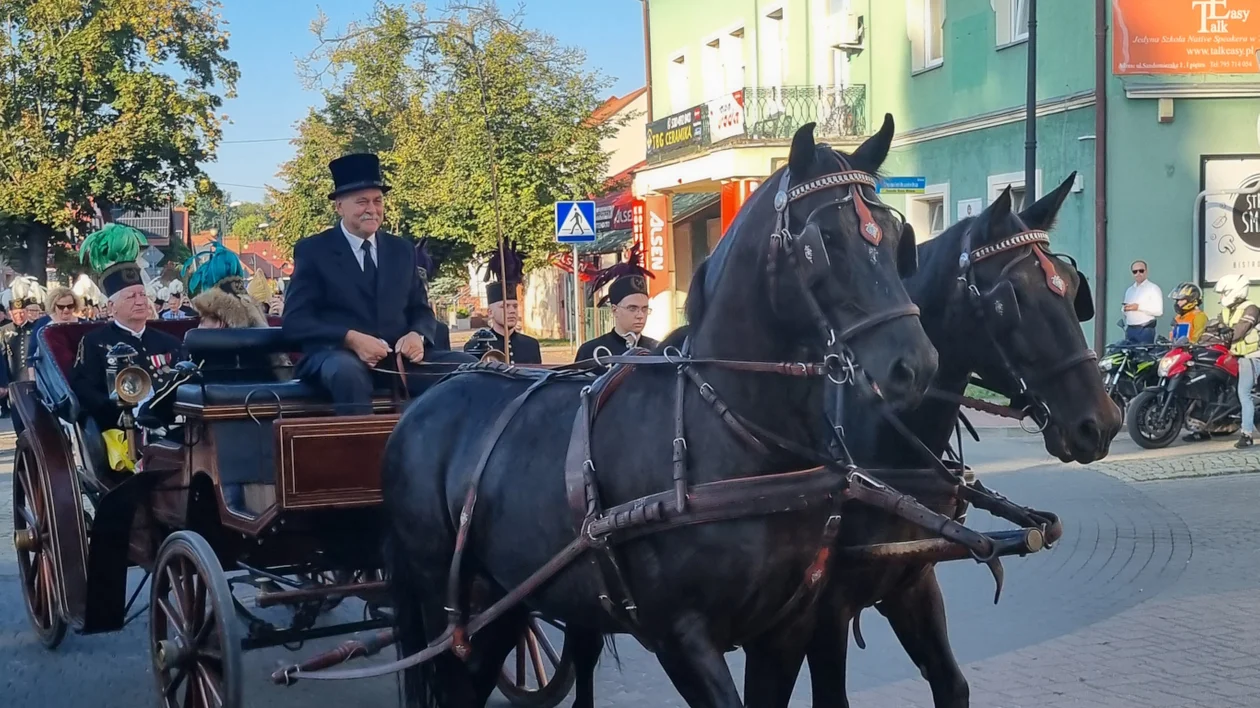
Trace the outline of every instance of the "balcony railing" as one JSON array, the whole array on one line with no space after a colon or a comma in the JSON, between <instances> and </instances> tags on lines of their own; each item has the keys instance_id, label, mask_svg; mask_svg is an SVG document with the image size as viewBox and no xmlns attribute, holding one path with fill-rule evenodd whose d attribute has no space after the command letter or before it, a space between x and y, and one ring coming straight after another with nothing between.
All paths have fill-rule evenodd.
<instances>
[{"instance_id":1,"label":"balcony railing","mask_svg":"<svg viewBox=\"0 0 1260 708\"><path fill-rule=\"evenodd\" d=\"M811 122L816 123L815 136L820 139L852 138L864 135L866 131L865 108L866 87L861 84L839 87L815 86L793 86L748 88L744 92L744 116L745 134L732 139L754 141L789 140L802 125Z\"/></svg>"},{"instance_id":2,"label":"balcony railing","mask_svg":"<svg viewBox=\"0 0 1260 708\"><path fill-rule=\"evenodd\" d=\"M866 135L866 88L863 84L842 86L791 86L751 87L722 96L653 122L647 126L648 164L655 164L690 154L707 151L712 146L789 140L803 124L814 122L816 138L833 140L860 137Z\"/></svg>"}]
</instances>

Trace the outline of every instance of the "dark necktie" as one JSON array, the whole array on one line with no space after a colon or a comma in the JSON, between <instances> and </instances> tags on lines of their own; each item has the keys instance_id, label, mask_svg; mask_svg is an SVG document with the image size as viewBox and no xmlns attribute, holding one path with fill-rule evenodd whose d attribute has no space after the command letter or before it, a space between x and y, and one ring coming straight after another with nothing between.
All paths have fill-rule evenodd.
<instances>
[{"instance_id":1,"label":"dark necktie","mask_svg":"<svg viewBox=\"0 0 1260 708\"><path fill-rule=\"evenodd\" d=\"M370 284L375 285L377 276L377 266L372 257L371 250L371 242L365 239L360 246L363 256L363 272Z\"/></svg>"}]
</instances>

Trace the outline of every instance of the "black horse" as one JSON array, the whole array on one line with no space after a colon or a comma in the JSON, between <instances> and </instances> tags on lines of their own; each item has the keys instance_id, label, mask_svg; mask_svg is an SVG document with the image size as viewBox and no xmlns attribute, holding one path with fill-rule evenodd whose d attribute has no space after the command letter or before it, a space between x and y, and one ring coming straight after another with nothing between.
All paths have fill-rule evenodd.
<instances>
[{"instance_id":1,"label":"black horse","mask_svg":"<svg viewBox=\"0 0 1260 708\"><path fill-rule=\"evenodd\" d=\"M1009 394L1016 405L1026 406L1043 427L1045 448L1063 461L1091 462L1105 457L1122 421L1118 410L1107 395L1079 325L1094 315L1088 282L1069 258L1052 255L1040 243L1020 241L1050 230L1074 180L1074 173L1058 188L1017 215L1012 213L1009 189L977 217L962 221L920 248L921 268L905 285L922 309L924 326L939 353L940 363L935 386L947 395L927 398L919 407L898 416L935 456L945 453L958 420L960 397L974 373L995 390ZM819 615L808 655L815 706L847 706L843 669L850 622L861 609L873 605L888 619L906 652L931 685L936 707L966 708L970 692L948 641L943 600L933 565L838 567ZM845 421L858 463L866 468L925 468L923 453L890 424L852 410ZM840 539L848 545L925 539L922 529L876 511L857 507L846 510ZM787 682L776 698L756 705L787 705L792 688ZM902 492L915 493L913 479L898 486ZM925 471L919 481L934 482L935 475ZM953 500L936 511L953 512Z\"/></svg>"},{"instance_id":2,"label":"black horse","mask_svg":"<svg viewBox=\"0 0 1260 708\"><path fill-rule=\"evenodd\" d=\"M793 138L787 174L781 169L746 203L688 297L690 357L751 361L822 361L827 352L851 355L893 405L914 406L934 374L937 360L901 282L917 264L913 235L880 204L869 185L888 152L894 126L889 115L882 129L849 156L815 144L809 124ZM463 598L483 606L520 584L574 539L573 515L566 499L564 463L584 382L563 381L538 387L501 432L488 430L532 382L486 372L471 372L441 382L410 406L389 440L382 482L388 523L387 540L401 649L411 654L432 641L462 608L445 608L449 571L471 472L490 443L462 566ZM638 538L619 546L620 564L636 602L637 637L650 644L679 692L692 706L739 706L740 698L722 654L773 619L801 585L829 510L806 511L684 527ZM824 380L700 365L710 388L686 387L682 415L687 433L686 465L693 484L801 469L803 460L782 445L824 451L831 431L823 416ZM609 506L673 488L675 367L635 367L595 418L590 440L599 493ZM474 635L464 661L449 654L408 672L405 682L409 706L481 706L492 692L503 660L518 640L529 608L519 607ZM529 607L574 626L610 633L626 631L600 603L602 580L592 564L581 561L542 585L529 600ZM747 445L705 399L713 393L776 443L758 452ZM784 232L793 234L794 259L783 259Z\"/></svg>"}]
</instances>

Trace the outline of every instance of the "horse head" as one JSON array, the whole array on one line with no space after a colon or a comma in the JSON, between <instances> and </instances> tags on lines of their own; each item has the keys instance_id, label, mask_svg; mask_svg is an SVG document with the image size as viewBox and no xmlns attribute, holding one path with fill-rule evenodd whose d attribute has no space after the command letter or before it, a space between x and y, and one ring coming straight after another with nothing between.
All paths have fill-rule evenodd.
<instances>
[{"instance_id":1,"label":"horse head","mask_svg":"<svg viewBox=\"0 0 1260 708\"><path fill-rule=\"evenodd\" d=\"M806 356L835 363L835 380L855 374L855 365L874 381L883 397L895 406L915 406L934 375L938 359L901 280L918 267L914 232L894 210L880 202L875 190L876 173L888 154L894 128L892 117L887 115L882 128L849 155L814 141L812 122L799 129L793 139L787 166L772 174L741 210L689 295L688 311L698 347L762 358Z\"/></svg>"},{"instance_id":2,"label":"horse head","mask_svg":"<svg viewBox=\"0 0 1260 708\"><path fill-rule=\"evenodd\" d=\"M1009 188L976 218L956 225L963 230L958 288L973 304L971 322L962 324L954 336L983 344L971 346L973 370L996 390L1010 395L1014 406L1023 407L1042 429L1047 451L1064 461L1091 462L1104 457L1122 422L1118 409L1106 393L1091 350L1087 345L1080 325L1095 316L1089 282L1071 257L1051 252L1048 233L1075 180L1075 172L1055 190L1016 215Z\"/></svg>"}]
</instances>

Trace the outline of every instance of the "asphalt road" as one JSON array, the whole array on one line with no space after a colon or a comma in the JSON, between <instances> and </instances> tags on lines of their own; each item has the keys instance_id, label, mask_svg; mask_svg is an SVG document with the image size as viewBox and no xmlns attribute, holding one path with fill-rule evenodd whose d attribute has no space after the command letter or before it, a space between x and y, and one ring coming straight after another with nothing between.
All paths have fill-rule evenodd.
<instances>
[{"instance_id":1,"label":"asphalt road","mask_svg":"<svg viewBox=\"0 0 1260 708\"><path fill-rule=\"evenodd\" d=\"M1238 616L1235 592L1251 597L1260 583L1260 556L1251 540L1260 524L1250 499L1260 498L1260 475L1136 483L1084 467L1050 464L1037 438L996 435L969 450L970 461L990 485L1017 501L1062 514L1066 536L1056 548L1031 557L1007 561L1007 583L1001 604L992 605L992 583L986 570L966 561L949 564L939 570L947 601L953 644L973 683L973 706L1066 705L1184 705L1134 698L1118 679L1148 667L1161 648L1181 636L1188 649L1183 661L1218 685L1245 694L1254 676L1254 695L1210 694L1221 700L1186 699L1185 705L1260 705L1260 658L1260 651L1222 659L1217 645L1260 635L1260 613ZM0 545L0 706L131 708L154 703L145 615L116 635L70 636L54 654L41 649L28 629L17 584L12 547ZM877 612L862 616L867 650L850 649L848 680L854 706L931 705L928 690ZM294 655L279 647L245 655L247 706L376 708L398 704L394 679L374 679L348 684L307 683L288 688L271 687L266 675ZM683 706L655 661L629 637L619 640L620 666L607 659L599 668L597 692L599 706ZM1156 600L1222 608L1187 624L1142 614ZM0 437L0 523L11 529L11 435ZM1055 663L1074 659L1073 645L1082 636L1100 647L1087 666L1054 670ZM972 511L968 524L983 529L1002 527L983 512ZM808 678L803 673L791 705L809 706ZM985 671L1029 652L1050 652L1020 661L1017 670ZM359 608L348 602L333 615L355 620ZM739 682L743 658L738 651L727 658ZM1121 438L1113 453L1124 458L1137 455ZM337 639L308 643L302 654L337 644ZM1091 698L1076 697L1088 688Z\"/></svg>"}]
</instances>

